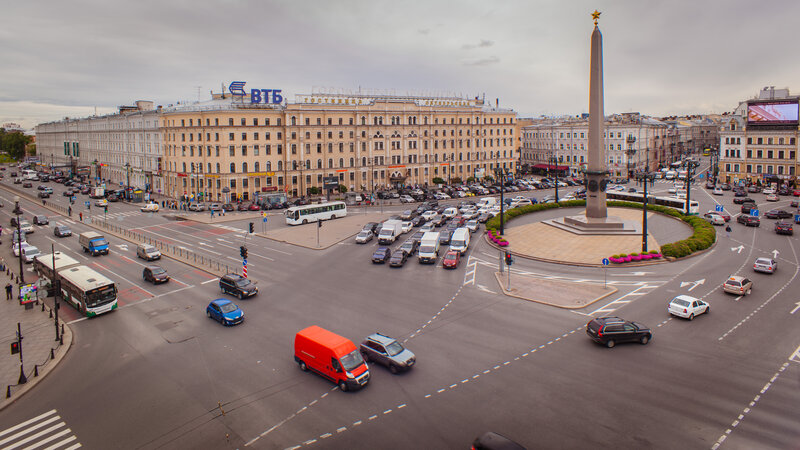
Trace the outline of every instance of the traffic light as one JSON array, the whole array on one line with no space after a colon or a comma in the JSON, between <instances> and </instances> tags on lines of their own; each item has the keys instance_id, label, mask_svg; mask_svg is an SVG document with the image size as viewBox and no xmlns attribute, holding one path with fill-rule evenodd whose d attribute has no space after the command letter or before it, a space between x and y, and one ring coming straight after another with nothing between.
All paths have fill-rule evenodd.
<instances>
[{"instance_id":1,"label":"traffic light","mask_svg":"<svg viewBox=\"0 0 800 450\"><path fill-rule=\"evenodd\" d=\"M249 233L254 233L254 224L255 223L251 222L249 224Z\"/></svg>"},{"instance_id":2,"label":"traffic light","mask_svg":"<svg viewBox=\"0 0 800 450\"><path fill-rule=\"evenodd\" d=\"M512 255L508 252L506 252L505 255L505 262L507 266L513 265L512 264L513 260Z\"/></svg>"},{"instance_id":3,"label":"traffic light","mask_svg":"<svg viewBox=\"0 0 800 450\"><path fill-rule=\"evenodd\" d=\"M108 211L108 205L104 205L104 213L107 213Z\"/></svg>"},{"instance_id":4,"label":"traffic light","mask_svg":"<svg viewBox=\"0 0 800 450\"><path fill-rule=\"evenodd\" d=\"M243 259L247 259L248 253L247 247L245 246L240 246L240 254Z\"/></svg>"},{"instance_id":5,"label":"traffic light","mask_svg":"<svg viewBox=\"0 0 800 450\"><path fill-rule=\"evenodd\" d=\"M19 341L12 341L11 344L11 353L12 355L17 354L20 352L19 345Z\"/></svg>"}]
</instances>

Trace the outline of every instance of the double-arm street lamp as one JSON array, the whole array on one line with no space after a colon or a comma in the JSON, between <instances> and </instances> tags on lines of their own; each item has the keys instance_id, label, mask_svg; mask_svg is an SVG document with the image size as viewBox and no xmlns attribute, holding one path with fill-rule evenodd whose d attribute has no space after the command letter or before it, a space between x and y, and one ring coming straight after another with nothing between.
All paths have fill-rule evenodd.
<instances>
[{"instance_id":1,"label":"double-arm street lamp","mask_svg":"<svg viewBox=\"0 0 800 450\"><path fill-rule=\"evenodd\" d=\"M648 199L647 188L648 181L650 177L649 170L649 151L646 147L644 150L646 160L641 179L643 180L643 198L642 233L642 252L644 253L648 251L647 238L648 237L647 212ZM629 134L626 140L627 146L626 153L628 156L629 167L637 150L633 148L637 138Z\"/></svg>"},{"instance_id":2,"label":"double-arm street lamp","mask_svg":"<svg viewBox=\"0 0 800 450\"><path fill-rule=\"evenodd\" d=\"M23 249L22 245L23 239L21 229L21 219L20 217L23 213L19 205L20 199L19 195L14 197L15 207L12 213L16 216L17 234L17 242L19 258L19 283L21 287L25 282L24 277L23 262ZM12 244L13 247L13 241Z\"/></svg>"}]
</instances>

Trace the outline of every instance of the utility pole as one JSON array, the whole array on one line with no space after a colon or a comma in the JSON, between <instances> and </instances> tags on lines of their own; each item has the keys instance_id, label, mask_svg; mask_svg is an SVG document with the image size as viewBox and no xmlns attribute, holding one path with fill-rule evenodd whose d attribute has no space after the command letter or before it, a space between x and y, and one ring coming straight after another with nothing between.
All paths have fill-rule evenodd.
<instances>
[{"instance_id":1,"label":"utility pole","mask_svg":"<svg viewBox=\"0 0 800 450\"><path fill-rule=\"evenodd\" d=\"M19 205L20 200L20 196L14 196L15 207L12 213L16 215L17 234L18 238L17 239L19 262L19 287L25 284L24 276L23 255L23 251L22 246L23 238L21 233L20 218L21 214L23 213ZM12 244L13 247L13 241Z\"/></svg>"},{"instance_id":2,"label":"utility pole","mask_svg":"<svg viewBox=\"0 0 800 450\"><path fill-rule=\"evenodd\" d=\"M643 184L644 188L643 195L643 215L642 222L643 226L642 237L642 252L644 253L648 251L647 238L647 204L648 206L647 188L648 180L650 176L649 171L649 149L645 147L646 160L646 164L644 170L644 175Z\"/></svg>"},{"instance_id":3,"label":"utility pole","mask_svg":"<svg viewBox=\"0 0 800 450\"><path fill-rule=\"evenodd\" d=\"M58 296L60 292L60 282L58 278L55 259L55 254L54 245L55 244L51 243L52 260L53 272L54 273L53 278L54 299L55 321L55 339L56 341L60 340L59 331L59 312L60 306L58 300Z\"/></svg>"}]
</instances>

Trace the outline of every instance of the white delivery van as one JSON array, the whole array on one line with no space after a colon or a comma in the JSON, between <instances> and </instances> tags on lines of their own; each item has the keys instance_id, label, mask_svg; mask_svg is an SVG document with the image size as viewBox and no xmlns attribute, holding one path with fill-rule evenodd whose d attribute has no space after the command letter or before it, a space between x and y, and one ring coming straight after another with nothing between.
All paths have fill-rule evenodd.
<instances>
[{"instance_id":1,"label":"white delivery van","mask_svg":"<svg viewBox=\"0 0 800 450\"><path fill-rule=\"evenodd\" d=\"M480 199L480 201L476 204L477 208L490 207L496 204L497 204L497 199L493 197L485 197Z\"/></svg>"},{"instance_id":2,"label":"white delivery van","mask_svg":"<svg viewBox=\"0 0 800 450\"><path fill-rule=\"evenodd\" d=\"M379 244L386 245L393 243L400 234L402 234L402 221L398 220L388 220L384 222L378 234L378 238Z\"/></svg>"},{"instance_id":3,"label":"white delivery van","mask_svg":"<svg viewBox=\"0 0 800 450\"><path fill-rule=\"evenodd\" d=\"M470 242L470 232L468 228L464 227L460 227L455 230L451 238L450 245L450 250L458 252L463 255L467 252Z\"/></svg>"},{"instance_id":4,"label":"white delivery van","mask_svg":"<svg viewBox=\"0 0 800 450\"><path fill-rule=\"evenodd\" d=\"M425 232L421 239L420 246L418 252L420 263L428 263L432 264L436 262L439 251L439 232L429 231L430 232Z\"/></svg>"}]
</instances>

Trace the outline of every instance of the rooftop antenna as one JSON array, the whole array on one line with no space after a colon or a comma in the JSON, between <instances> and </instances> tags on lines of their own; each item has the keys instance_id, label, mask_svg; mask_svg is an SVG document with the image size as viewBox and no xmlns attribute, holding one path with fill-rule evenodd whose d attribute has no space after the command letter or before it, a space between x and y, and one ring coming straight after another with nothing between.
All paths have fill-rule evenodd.
<instances>
[{"instance_id":1,"label":"rooftop antenna","mask_svg":"<svg viewBox=\"0 0 800 450\"><path fill-rule=\"evenodd\" d=\"M201 86L197 85L199 86L195 86L197 91L197 101L199 104L200 100L201 90Z\"/></svg>"}]
</instances>

